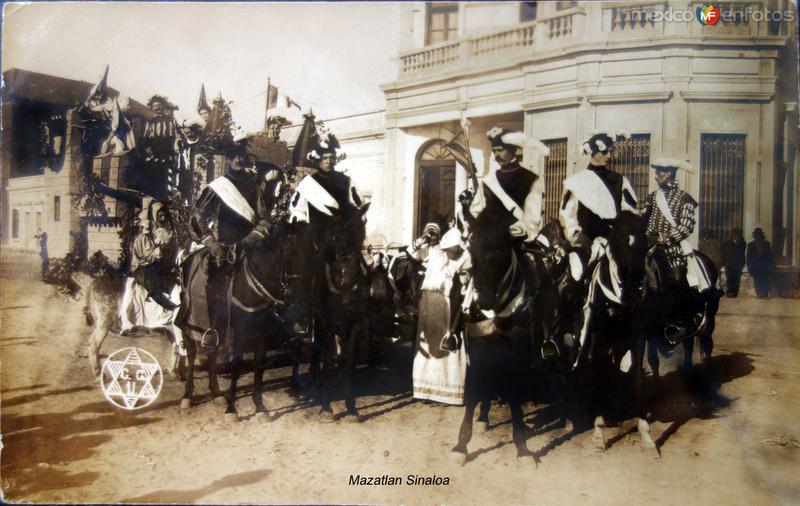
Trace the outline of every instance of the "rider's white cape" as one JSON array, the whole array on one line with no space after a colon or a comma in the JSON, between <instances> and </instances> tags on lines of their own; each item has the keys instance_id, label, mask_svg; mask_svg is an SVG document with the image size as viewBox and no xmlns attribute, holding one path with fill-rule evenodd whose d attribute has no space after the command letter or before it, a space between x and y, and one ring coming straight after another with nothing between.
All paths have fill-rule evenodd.
<instances>
[{"instance_id":1,"label":"rider's white cape","mask_svg":"<svg viewBox=\"0 0 800 506\"><path fill-rule=\"evenodd\" d=\"M313 207L325 215L332 216L331 209L338 209L339 205L335 198L310 175L306 175L302 180L297 188L290 207L290 220L294 222L308 222L309 218L309 205Z\"/></svg>"},{"instance_id":2,"label":"rider's white cape","mask_svg":"<svg viewBox=\"0 0 800 506\"><path fill-rule=\"evenodd\" d=\"M583 170L568 177L564 182L564 193L569 192L575 195L580 202L587 208L602 219L612 219L616 218L617 212L617 206L612 195L600 177L591 170ZM636 194L627 178L623 178L623 192L627 191L635 201Z\"/></svg>"},{"instance_id":3,"label":"rider's white cape","mask_svg":"<svg viewBox=\"0 0 800 506\"><path fill-rule=\"evenodd\" d=\"M251 223L256 223L256 214L248 202L241 194L233 183L225 177L218 177L208 185L223 202L232 210Z\"/></svg>"}]
</instances>

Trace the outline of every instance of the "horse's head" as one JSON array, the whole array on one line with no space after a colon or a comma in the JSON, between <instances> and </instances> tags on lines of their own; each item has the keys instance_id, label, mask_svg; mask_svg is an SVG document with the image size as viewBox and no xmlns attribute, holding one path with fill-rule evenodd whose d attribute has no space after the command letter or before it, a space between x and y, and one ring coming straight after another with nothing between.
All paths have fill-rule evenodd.
<instances>
[{"instance_id":1,"label":"horse's head","mask_svg":"<svg viewBox=\"0 0 800 506\"><path fill-rule=\"evenodd\" d=\"M621 290L622 306L629 307L640 300L645 281L645 260L648 248L646 236L646 218L631 212L622 211L612 225L608 237L608 250L609 266L613 273L612 277L618 280Z\"/></svg>"},{"instance_id":2,"label":"horse's head","mask_svg":"<svg viewBox=\"0 0 800 506\"><path fill-rule=\"evenodd\" d=\"M362 252L362 248L366 235L364 216L370 206L368 204L361 207L349 205L341 208L329 227L322 231L321 243L325 249L326 268L326 276L329 287L333 292L345 293L351 291L356 285L361 277L366 276L366 267Z\"/></svg>"},{"instance_id":3,"label":"horse's head","mask_svg":"<svg viewBox=\"0 0 800 506\"><path fill-rule=\"evenodd\" d=\"M496 305L501 283L511 264L513 256L511 239L507 229L502 224L492 223L488 220L483 220L479 218L471 223L471 235L469 241L469 251L472 258L472 266L471 270L478 303L481 308L490 309Z\"/></svg>"},{"instance_id":4,"label":"horse's head","mask_svg":"<svg viewBox=\"0 0 800 506\"><path fill-rule=\"evenodd\" d=\"M368 268L370 298L379 303L384 303L392 300L393 292L388 279L388 270L389 258L387 254L382 251L371 254L371 264Z\"/></svg>"}]
</instances>

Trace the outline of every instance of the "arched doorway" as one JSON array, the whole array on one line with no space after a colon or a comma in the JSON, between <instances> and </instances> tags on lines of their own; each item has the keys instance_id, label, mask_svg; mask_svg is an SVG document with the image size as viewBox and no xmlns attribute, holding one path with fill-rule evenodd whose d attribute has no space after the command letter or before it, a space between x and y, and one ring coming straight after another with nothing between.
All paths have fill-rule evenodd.
<instances>
[{"instance_id":1,"label":"arched doorway","mask_svg":"<svg viewBox=\"0 0 800 506\"><path fill-rule=\"evenodd\" d=\"M425 225L430 222L436 223L445 230L454 217L456 173L456 162L451 153L445 147L446 141L437 138L425 144L420 149L417 157L415 199L415 237L419 237Z\"/></svg>"}]
</instances>

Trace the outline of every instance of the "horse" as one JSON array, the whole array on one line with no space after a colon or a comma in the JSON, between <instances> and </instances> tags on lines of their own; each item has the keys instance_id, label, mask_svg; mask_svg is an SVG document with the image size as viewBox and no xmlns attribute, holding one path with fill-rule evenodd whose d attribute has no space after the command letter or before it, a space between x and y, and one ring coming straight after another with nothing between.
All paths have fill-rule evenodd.
<instances>
[{"instance_id":1,"label":"horse","mask_svg":"<svg viewBox=\"0 0 800 506\"><path fill-rule=\"evenodd\" d=\"M719 272L711 259L700 251L695 250L694 254L708 277L710 287L697 294L697 304L687 304L683 301L673 301L674 282L670 280L671 270L661 249L653 246L647 256L647 268L648 278L641 326L646 333L647 345L647 361L653 375L656 393L660 395L659 352L673 349L680 343L684 349L682 372L687 374L692 370L693 362L692 358L695 341L699 342L702 359L702 371L706 376L710 371L710 365L717 311L722 293L718 288ZM680 329L680 322L690 322L690 328L685 336L681 337L677 335Z\"/></svg>"},{"instance_id":2,"label":"horse","mask_svg":"<svg viewBox=\"0 0 800 506\"><path fill-rule=\"evenodd\" d=\"M177 376L180 358L178 348L183 339L181 329L176 325L177 309L165 308L149 298L145 289L137 284L132 277L126 277L114 272L104 274L94 278L83 275L74 275L78 284L86 288L84 312L87 324L92 327L87 350L88 357L93 376L100 374L100 351L103 343L110 332L120 334L120 313L127 310L133 300L129 301L123 296L126 291L132 292L132 299L136 299L141 310L136 329L166 333L172 343L168 371L172 377ZM180 301L180 285L175 285L167 296L174 304Z\"/></svg>"},{"instance_id":3,"label":"horse","mask_svg":"<svg viewBox=\"0 0 800 506\"><path fill-rule=\"evenodd\" d=\"M425 267L423 263L412 256L406 247L405 249L391 259L388 268L388 279L394 295L394 303L398 332L402 338L406 329L410 329L409 337L416 331L418 317L418 307L421 296L421 288L424 277Z\"/></svg>"},{"instance_id":4,"label":"horse","mask_svg":"<svg viewBox=\"0 0 800 506\"><path fill-rule=\"evenodd\" d=\"M335 420L330 401L331 380L337 367L341 371L346 411L345 416L348 421L359 421L352 385L357 342L365 337L367 326L365 311L369 288L366 267L362 252L362 246L366 237L364 216L369 208L369 203L359 207L349 204L340 207L331 220L305 228L318 254L311 259L319 259L318 268L312 273L314 290L312 306L314 332L310 373L317 390L317 401L320 405L319 420L326 423Z\"/></svg>"},{"instance_id":5,"label":"horse","mask_svg":"<svg viewBox=\"0 0 800 506\"><path fill-rule=\"evenodd\" d=\"M572 365L572 373L568 377L574 392L591 387L594 393L590 408L596 415L592 437L598 450L605 450L608 444L603 430L608 416L613 414L610 401L615 395L628 399L627 395L620 394L624 371L631 372L633 382L632 409L638 420L638 429L643 449L656 450L646 418L646 408L642 395L644 340L640 316L643 306L645 280L645 257L647 250L646 227L647 217L623 210L610 224L604 253L589 272L588 288L581 334L586 340L580 343L578 355Z\"/></svg>"},{"instance_id":6,"label":"horse","mask_svg":"<svg viewBox=\"0 0 800 506\"><path fill-rule=\"evenodd\" d=\"M389 279L388 267L392 259L383 251L372 252L371 247L366 247L370 262L367 266L367 276L368 294L367 307L369 338L367 358L370 363L374 364L387 352L392 340L397 334L395 318L394 290Z\"/></svg>"},{"instance_id":7,"label":"horse","mask_svg":"<svg viewBox=\"0 0 800 506\"><path fill-rule=\"evenodd\" d=\"M467 352L469 359L465 389L465 407L457 442L450 453L458 465L465 465L468 455L468 444L471 439L474 413L477 405L481 405L479 423L488 428L489 402L498 396L508 403L511 411L513 439L519 460L536 464L535 455L526 448L527 427L523 420L522 404L525 399L526 381L532 376L530 369L533 350L538 347L552 324L552 316L557 298L553 296L555 284L548 266L553 250L553 226L548 227L534 242L537 246L533 251L514 247L508 229L482 216L476 218L466 211L464 215L472 232L469 241L469 251L472 259L471 278L463 301L456 282L451 295L457 308L459 303L468 306L466 327L468 342ZM535 280L525 273L519 256L532 254L536 268ZM461 314L455 314L450 333L459 332Z\"/></svg>"},{"instance_id":8,"label":"horse","mask_svg":"<svg viewBox=\"0 0 800 506\"><path fill-rule=\"evenodd\" d=\"M235 245L234 263L226 280L221 306L212 306L211 311L223 311L225 315L222 336L197 325L206 315L193 315L191 305L184 305L185 314L178 323L188 337L186 382L180 406L183 411L192 406L194 394L194 364L199 347L205 349L208 360L209 388L214 399L224 397L219 388L216 365L218 351L223 350L230 359L231 382L224 396L226 407L225 416L233 420L239 420L236 405L236 390L241 373L244 353L252 350L254 354L254 386L252 395L256 416L270 422L271 417L263 401L263 377L266 367L266 351L269 343L280 343L286 334L281 311L285 304L283 298L284 277L283 266L285 236L292 233L293 225L280 221L271 227L268 237L251 243L243 242ZM264 176L270 171L280 169L267 163L257 171L257 215L262 218L270 216L274 202L270 199L281 178L267 181ZM206 296L196 290L205 290L205 286L194 286L192 271L204 268L206 263L212 261L208 252L202 249L193 253L183 264L184 291L195 290L198 296Z\"/></svg>"}]
</instances>

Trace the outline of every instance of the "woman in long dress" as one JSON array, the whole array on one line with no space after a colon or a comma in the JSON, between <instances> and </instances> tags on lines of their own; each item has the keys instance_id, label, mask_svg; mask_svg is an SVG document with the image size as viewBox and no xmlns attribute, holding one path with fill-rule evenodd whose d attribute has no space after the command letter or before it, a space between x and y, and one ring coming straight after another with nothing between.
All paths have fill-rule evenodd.
<instances>
[{"instance_id":1,"label":"woman in long dress","mask_svg":"<svg viewBox=\"0 0 800 506\"><path fill-rule=\"evenodd\" d=\"M453 281L464 259L463 248L460 233L457 229L451 229L444 236L438 245L430 248L428 255L428 262L420 300L416 347L412 376L414 398L458 405L463 404L464 390L467 362L466 350L463 345L450 352L441 348L442 339L448 335L450 319L450 301L448 297Z\"/></svg>"}]
</instances>

